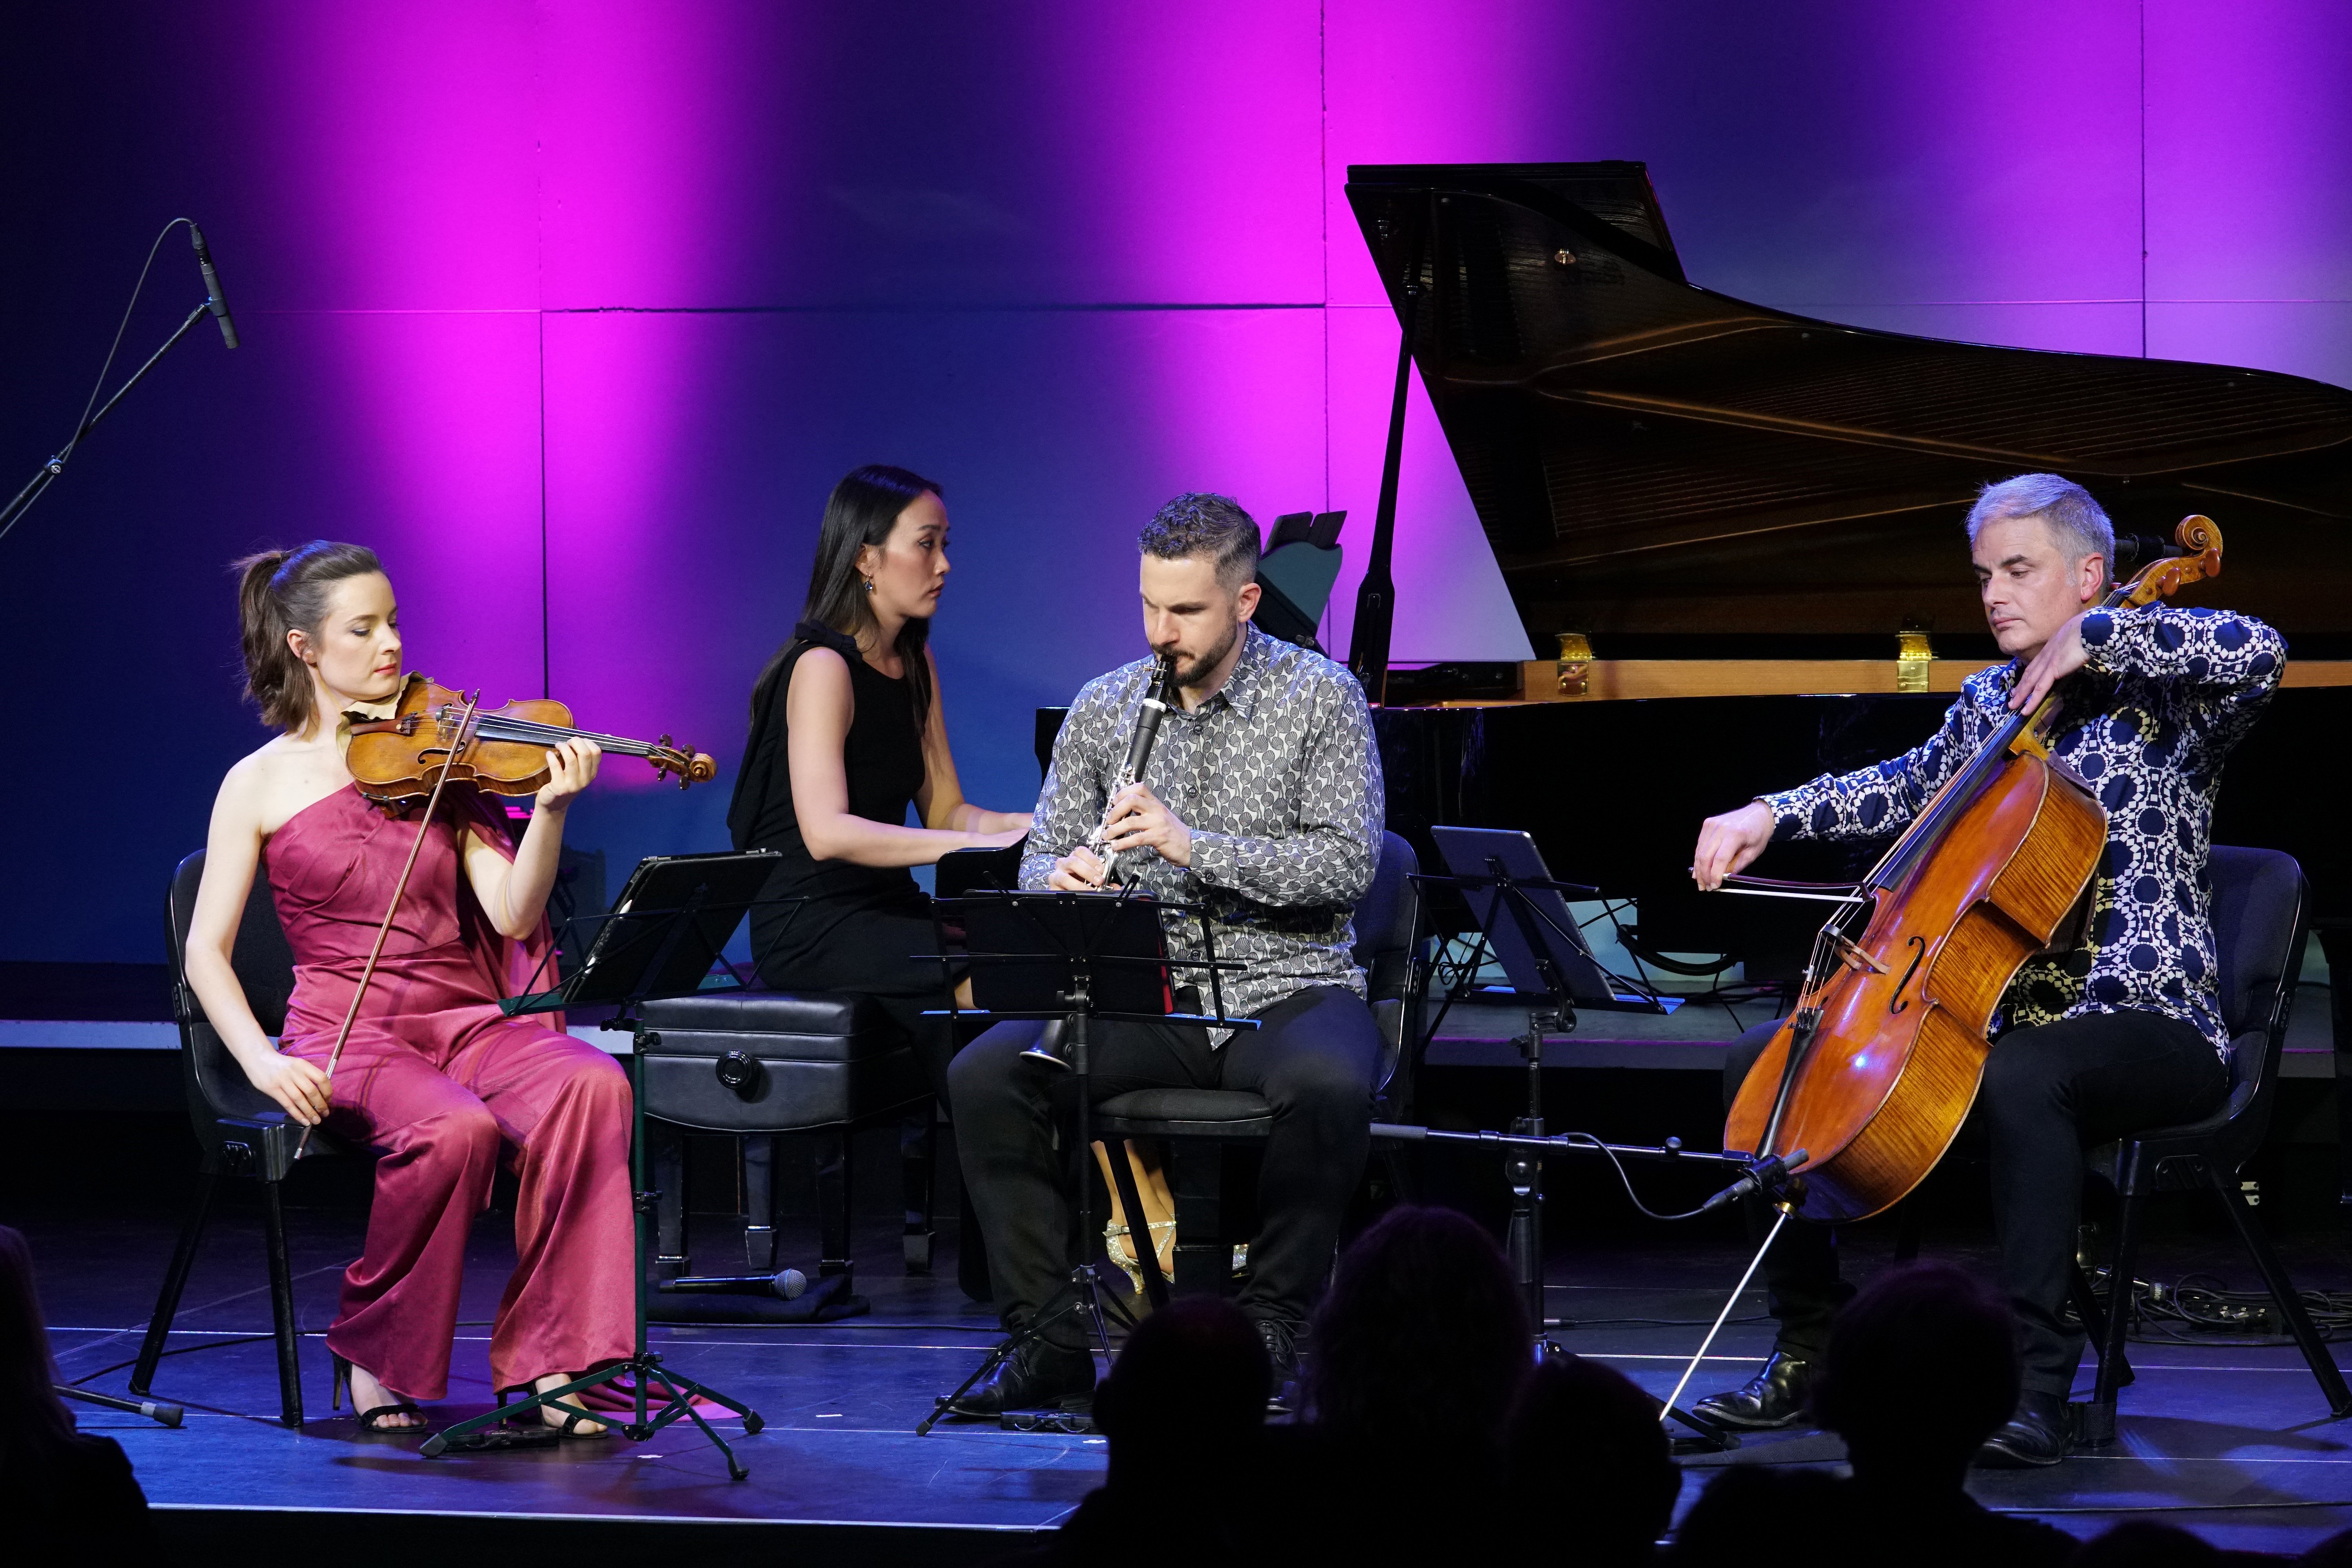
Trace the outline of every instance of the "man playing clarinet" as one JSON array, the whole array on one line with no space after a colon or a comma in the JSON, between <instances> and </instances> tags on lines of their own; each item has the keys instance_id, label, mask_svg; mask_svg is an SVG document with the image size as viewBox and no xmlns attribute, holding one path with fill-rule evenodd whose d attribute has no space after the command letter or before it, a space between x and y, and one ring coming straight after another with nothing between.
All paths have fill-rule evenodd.
<instances>
[{"instance_id":1,"label":"man playing clarinet","mask_svg":"<svg viewBox=\"0 0 2352 1568\"><path fill-rule=\"evenodd\" d=\"M1149 1087L1238 1089L1263 1095L1275 1112L1258 1190L1262 1220L1239 1305L1256 1323L1283 1388L1295 1377L1297 1339L1334 1254L1343 1208L1365 1164L1378 1039L1352 951L1351 907L1371 884L1384 832L1382 789L1367 704L1354 679L1328 659L1270 637L1253 625L1259 528L1230 498L1187 493L1166 504L1141 532L1140 590L1145 636L1154 655L1093 679L1079 694L1058 737L1021 869L1024 888L1086 891L1116 880L1164 900L1203 905L1216 957L1245 965L1219 977L1227 1014L1255 1018L1255 1031L1103 1021L1090 1029L1092 1095L1098 1100ZM1068 1279L1070 1219L1055 1140L1056 1090L1066 1101L1069 1073L1032 1054L1045 1026L1013 1021L992 1026L956 1058L948 1075L961 1167L985 1238L993 1297L1008 1331L1026 1326ZM1084 1314L1064 1311L953 1408L959 1415L987 1417L1088 1393L1096 1379ZM1112 793L1159 659L1173 659L1175 690L1141 781ZM1169 919L1170 957L1204 956L1189 921Z\"/></svg>"},{"instance_id":2,"label":"man playing clarinet","mask_svg":"<svg viewBox=\"0 0 2352 1568\"><path fill-rule=\"evenodd\" d=\"M2099 798L2109 822L2079 947L2027 962L2003 997L1975 1112L1987 1132L2001 1276L2020 1325L2023 1390L2014 1417L1989 1440L1978 1462L2007 1466L2056 1464L2071 1444L2067 1399L2084 1344L2081 1328L2064 1316L2080 1208L2083 1147L2207 1114L2229 1090L2207 865L2211 810L2224 757L2254 721L2283 675L2285 647L2275 630L2250 617L2202 608L2095 608L2111 578L2115 538L2107 517L2078 484L2040 473L1986 487L1966 524L1987 618L2007 662L1971 676L1937 733L1902 758L1764 797L1704 824L1692 869L1701 888L1716 889L1779 837L1861 841L1898 834L2012 712L2032 713L2053 689L2061 697L2051 751ZM1701 1412L1735 1427L1785 1427L1803 1418L1810 1380L1844 1288L1828 1226L1788 1226L1764 1261L1779 1331L1774 1356L1748 1385L1700 1402ZM1779 1026L1768 1024L1743 1036L1727 1063L1727 1105Z\"/></svg>"}]
</instances>

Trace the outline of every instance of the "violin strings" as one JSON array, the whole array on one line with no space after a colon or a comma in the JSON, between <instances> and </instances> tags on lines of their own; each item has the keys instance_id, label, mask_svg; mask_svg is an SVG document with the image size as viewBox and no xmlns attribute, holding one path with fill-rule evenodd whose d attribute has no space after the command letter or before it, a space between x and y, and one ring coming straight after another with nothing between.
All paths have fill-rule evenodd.
<instances>
[{"instance_id":1,"label":"violin strings","mask_svg":"<svg viewBox=\"0 0 2352 1568\"><path fill-rule=\"evenodd\" d=\"M595 742L602 749L639 756L654 749L647 743L620 737L506 717L484 717L477 721L475 732L481 739L512 741L558 741L567 739L582 739Z\"/></svg>"}]
</instances>

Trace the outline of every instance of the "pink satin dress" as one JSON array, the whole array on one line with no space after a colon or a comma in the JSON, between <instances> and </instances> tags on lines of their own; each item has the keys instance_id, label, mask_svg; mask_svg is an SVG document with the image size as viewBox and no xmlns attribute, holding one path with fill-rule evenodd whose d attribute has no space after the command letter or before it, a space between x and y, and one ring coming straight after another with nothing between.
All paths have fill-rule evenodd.
<instances>
[{"instance_id":1,"label":"pink satin dress","mask_svg":"<svg viewBox=\"0 0 2352 1568\"><path fill-rule=\"evenodd\" d=\"M445 1396L469 1229L488 1201L496 1163L503 1157L520 1179L515 1220L518 1262L498 1310L489 1353L495 1387L519 1388L549 1373L577 1373L631 1353L634 1251L629 1184L631 1094L625 1073L604 1051L550 1026L545 1016L505 1017L495 1004L519 987L549 943L545 925L529 944L501 938L478 905L461 867L460 835L476 832L511 858L502 823L471 791L451 787L438 809L332 1081L328 1129L381 1152L363 1254L347 1269L328 1345L399 1394L422 1400ZM297 968L281 1050L324 1068L422 816L391 818L352 789L341 790L293 816L266 845L266 871Z\"/></svg>"}]
</instances>

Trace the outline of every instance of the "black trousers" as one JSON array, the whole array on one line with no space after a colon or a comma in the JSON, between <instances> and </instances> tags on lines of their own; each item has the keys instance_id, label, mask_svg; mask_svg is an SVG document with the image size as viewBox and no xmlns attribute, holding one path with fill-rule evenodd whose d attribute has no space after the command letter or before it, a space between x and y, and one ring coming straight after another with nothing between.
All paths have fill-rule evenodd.
<instances>
[{"instance_id":1,"label":"black trousers","mask_svg":"<svg viewBox=\"0 0 2352 1568\"><path fill-rule=\"evenodd\" d=\"M913 902L899 906L842 905L816 900L798 910L796 921L784 929L789 943L754 942L754 956L761 980L773 989L863 993L872 997L915 1049L933 1092L946 1099L948 1064L954 1049L948 1020L922 1015L947 1006L943 968L951 983L964 969L913 957L940 949L927 901L919 893Z\"/></svg>"},{"instance_id":2,"label":"black trousers","mask_svg":"<svg viewBox=\"0 0 2352 1568\"><path fill-rule=\"evenodd\" d=\"M1093 1099L1153 1087L1234 1089L1263 1095L1275 1112L1259 1183L1260 1233L1252 1241L1250 1278L1237 1302L1253 1318L1304 1321L1329 1270L1344 1209L1366 1164L1378 1034L1365 1002L1344 988L1316 985L1256 1014L1261 1028L1236 1032L1213 1050L1203 1028L1102 1020L1089 1026ZM1031 1317L1067 1278L1072 1222L1055 1131L1058 1115L1074 1104L1074 1075L1022 1056L1044 1026L1007 1022L992 1027L956 1057L948 1072L961 1171L984 1236L993 1299L1008 1329ZM1086 1324L1069 1316L1046 1331L1049 1338L1072 1348L1086 1342Z\"/></svg>"},{"instance_id":3,"label":"black trousers","mask_svg":"<svg viewBox=\"0 0 2352 1568\"><path fill-rule=\"evenodd\" d=\"M2080 1219L2084 1150L2131 1133L2189 1121L2209 1112L2227 1092L2227 1072L2210 1042L2193 1026L2142 1010L2092 1015L2011 1031L1993 1044L1971 1121L1987 1141L2002 1284L2018 1321L2025 1388L2063 1395L2070 1392L2085 1342L2080 1328L2064 1321ZM1776 1348L1801 1358L1816 1359L1827 1346L1832 1319L1853 1289L1840 1279L1833 1227L1791 1220L1767 1257L1763 1269L1779 1332ZM1777 1028L1778 1021L1743 1033L1726 1060L1726 1108ZM1759 1244L1769 1225L1770 1208L1751 1199L1747 1205L1751 1236Z\"/></svg>"}]
</instances>

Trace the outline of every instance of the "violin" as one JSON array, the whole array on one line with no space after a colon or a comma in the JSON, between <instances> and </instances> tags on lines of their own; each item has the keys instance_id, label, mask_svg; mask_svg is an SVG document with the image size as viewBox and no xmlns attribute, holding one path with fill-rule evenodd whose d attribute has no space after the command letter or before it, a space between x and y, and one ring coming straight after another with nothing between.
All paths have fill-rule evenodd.
<instances>
[{"instance_id":1,"label":"violin","mask_svg":"<svg viewBox=\"0 0 2352 1568\"><path fill-rule=\"evenodd\" d=\"M2062 705L2054 690L2032 715L2011 714L1931 801L1828 921L1816 941L1798 1002L1743 1083L1727 1121L1724 1146L1797 1176L1782 1189L1784 1211L1817 1222L1853 1221L1884 1211L1926 1178L1951 1143L1974 1100L1990 1047L1986 1034L2012 978L2031 957L2057 947L2084 902L2106 841L2107 816L2092 788L2050 752L2049 733ZM2103 608L2139 607L2221 572L2221 533L2208 517L2191 515L2179 525L2174 541L2185 554L2159 558L2105 598Z\"/></svg>"},{"instance_id":2,"label":"violin","mask_svg":"<svg viewBox=\"0 0 2352 1568\"><path fill-rule=\"evenodd\" d=\"M666 734L655 744L578 730L568 707L554 700L520 700L484 711L478 697L442 687L414 672L404 678L391 719L353 723L345 761L363 796L382 805L424 800L425 810L328 1060L331 1079L349 1038L445 787L449 782L469 783L485 793L511 796L534 794L549 781L548 748L563 741L584 738L609 753L646 757L659 776L677 775L681 789L716 774L712 757L675 746ZM298 1160L306 1153L311 1128L306 1126L294 1152Z\"/></svg>"},{"instance_id":3,"label":"violin","mask_svg":"<svg viewBox=\"0 0 2352 1568\"><path fill-rule=\"evenodd\" d=\"M709 755L676 746L667 733L654 743L576 729L569 707L554 700L517 700L488 710L479 707L479 697L439 686L425 675L406 676L391 719L353 723L346 762L363 795L382 805L427 798L446 776L489 794L514 797L534 794L550 780L545 752L559 742L578 739L594 742L606 753L646 758L658 776L677 776L679 789L714 777L716 765Z\"/></svg>"}]
</instances>

